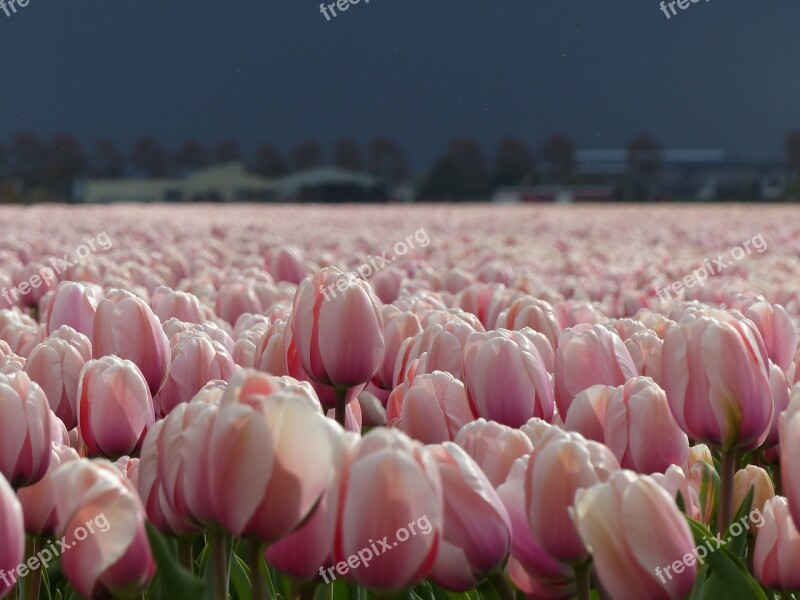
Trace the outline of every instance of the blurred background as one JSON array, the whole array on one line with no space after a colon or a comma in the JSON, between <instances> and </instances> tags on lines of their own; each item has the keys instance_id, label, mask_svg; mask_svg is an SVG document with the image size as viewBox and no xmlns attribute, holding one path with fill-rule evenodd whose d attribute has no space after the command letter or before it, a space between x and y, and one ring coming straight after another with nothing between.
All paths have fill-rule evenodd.
<instances>
[{"instance_id":1,"label":"blurred background","mask_svg":"<svg viewBox=\"0 0 800 600\"><path fill-rule=\"evenodd\" d=\"M6 2L0 13L0 201L5 203L66 202L397 202L442 201L548 202L613 201L796 201L800 195L800 35L800 5L794 0L696 2L672 15L655 0L499 0L371 0L324 11L314 0L240 0L234 4L203 0L30 1L25 7Z\"/></svg>"}]
</instances>

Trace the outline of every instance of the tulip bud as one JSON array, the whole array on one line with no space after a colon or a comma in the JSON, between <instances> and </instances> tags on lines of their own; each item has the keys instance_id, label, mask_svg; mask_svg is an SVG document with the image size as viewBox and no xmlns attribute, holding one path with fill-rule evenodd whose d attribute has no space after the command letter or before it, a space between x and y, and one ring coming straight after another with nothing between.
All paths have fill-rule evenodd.
<instances>
[{"instance_id":1,"label":"tulip bud","mask_svg":"<svg viewBox=\"0 0 800 600\"><path fill-rule=\"evenodd\" d=\"M495 488L505 482L514 463L517 459L530 453L534 448L528 436L524 432L493 422L488 422L484 419L479 419L464 426L455 437L455 443L462 447L479 465Z\"/></svg>"},{"instance_id":2,"label":"tulip bud","mask_svg":"<svg viewBox=\"0 0 800 600\"><path fill-rule=\"evenodd\" d=\"M779 496L774 496L766 502L762 512L761 524L755 523L758 528L753 555L753 571L757 580L766 587L787 592L800 591L800 571L796 568L800 560L800 535L793 520L787 499Z\"/></svg>"},{"instance_id":3,"label":"tulip bud","mask_svg":"<svg viewBox=\"0 0 800 600\"><path fill-rule=\"evenodd\" d=\"M734 514L737 514L751 488L754 490L751 509L761 510L769 499L775 496L775 492L773 484L769 475L764 469L753 465L748 465L743 469L739 470L734 476L733 509Z\"/></svg>"}]
</instances>

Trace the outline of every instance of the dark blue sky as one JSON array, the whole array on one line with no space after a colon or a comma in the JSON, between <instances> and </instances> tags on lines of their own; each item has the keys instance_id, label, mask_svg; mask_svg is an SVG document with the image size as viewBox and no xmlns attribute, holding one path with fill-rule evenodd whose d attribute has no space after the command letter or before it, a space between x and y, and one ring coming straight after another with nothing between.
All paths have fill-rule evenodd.
<instances>
[{"instance_id":1,"label":"dark blue sky","mask_svg":"<svg viewBox=\"0 0 800 600\"><path fill-rule=\"evenodd\" d=\"M667 147L722 148L746 157L779 157L785 133L800 126L800 4L795 0L703 0L667 21L656 0L379 0L362 1L328 23L320 13L318 0L169 0L33 0L9 19L0 11L0 139L20 129L37 133L76 132L86 144L105 134L127 146L140 133L153 133L172 147L190 135L212 142L229 135L240 140L245 150L264 140L285 150L310 137L329 144L344 134L363 142L382 132L399 140L418 167L428 165L452 136L467 133L492 146L504 133L518 134L535 146L552 132L564 131L585 148L621 147L636 133L649 130Z\"/></svg>"}]
</instances>

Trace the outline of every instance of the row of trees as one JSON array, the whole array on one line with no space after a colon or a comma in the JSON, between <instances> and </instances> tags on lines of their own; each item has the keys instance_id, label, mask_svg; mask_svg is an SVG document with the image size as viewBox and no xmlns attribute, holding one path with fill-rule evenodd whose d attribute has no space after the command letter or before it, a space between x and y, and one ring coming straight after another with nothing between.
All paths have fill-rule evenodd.
<instances>
[{"instance_id":1,"label":"row of trees","mask_svg":"<svg viewBox=\"0 0 800 600\"><path fill-rule=\"evenodd\" d=\"M128 153L123 152L113 140L106 138L97 139L91 149L85 149L74 135L58 134L46 141L31 133L17 133L5 145L0 139L0 180L11 179L22 182L25 187L44 187L57 191L67 190L75 179L86 176L97 178L117 178L132 174L153 178L182 175L217 164L239 161L247 164L250 170L271 177L277 177L293 171L315 167L326 163L325 151L317 141L308 140L295 147L286 157L274 146L266 143L258 145L254 156L246 157L235 140L225 139L211 146L193 138L188 139L171 152L154 137L146 136L137 139ZM332 148L330 163L344 168L370 172L394 184L408 179L410 172L405 152L397 143L386 137L377 137L369 143L364 152L352 139L344 138L336 142Z\"/></svg>"}]
</instances>

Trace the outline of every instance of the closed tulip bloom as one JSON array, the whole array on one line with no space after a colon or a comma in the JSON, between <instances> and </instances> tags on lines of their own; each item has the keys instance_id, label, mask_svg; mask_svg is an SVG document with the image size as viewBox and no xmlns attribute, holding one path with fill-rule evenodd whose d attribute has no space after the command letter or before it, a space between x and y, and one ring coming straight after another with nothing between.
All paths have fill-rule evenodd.
<instances>
[{"instance_id":1,"label":"closed tulip bloom","mask_svg":"<svg viewBox=\"0 0 800 600\"><path fill-rule=\"evenodd\" d=\"M546 552L533 535L530 529L525 498L525 477L530 456L526 455L516 460L513 465L506 480L497 488L497 492L508 512L513 532L512 541L511 557L527 575L543 582L559 582L572 580L574 576L573 569L569 565L557 560Z\"/></svg>"},{"instance_id":2,"label":"closed tulip bloom","mask_svg":"<svg viewBox=\"0 0 800 600\"><path fill-rule=\"evenodd\" d=\"M773 417L769 433L763 445L767 448L771 448L778 445L779 440L779 422L781 413L788 407L790 401L792 390L791 390L785 374L778 365L770 362L770 383L772 394L774 408Z\"/></svg>"},{"instance_id":3,"label":"closed tulip bloom","mask_svg":"<svg viewBox=\"0 0 800 600\"><path fill-rule=\"evenodd\" d=\"M141 372L133 362L114 356L107 356L97 360L89 361L84 367L79 380L78 397L78 427L83 441L91 454L115 459L121 456L138 454L148 429L155 421L153 402L146 382Z\"/></svg>"},{"instance_id":4,"label":"closed tulip bloom","mask_svg":"<svg viewBox=\"0 0 800 600\"><path fill-rule=\"evenodd\" d=\"M23 372L17 371L4 374L0 372L0 472L14 488L34 484L46 474L51 458L51 413L44 391Z\"/></svg>"},{"instance_id":5,"label":"closed tulip bloom","mask_svg":"<svg viewBox=\"0 0 800 600\"><path fill-rule=\"evenodd\" d=\"M91 349L87 338L81 334L74 332L76 336L80 336L84 339L74 345L62 339L52 337L34 348L25 364L25 371L33 381L39 384L47 397L50 406L58 418L62 420L68 429L77 427L77 397L79 377L85 363L91 359Z\"/></svg>"},{"instance_id":6,"label":"closed tulip bloom","mask_svg":"<svg viewBox=\"0 0 800 600\"><path fill-rule=\"evenodd\" d=\"M233 324L241 315L247 313L254 314L263 313L264 307L255 290L253 282L249 281L230 281L222 284L217 295L215 307L218 316L229 323Z\"/></svg>"},{"instance_id":7,"label":"closed tulip bloom","mask_svg":"<svg viewBox=\"0 0 800 600\"><path fill-rule=\"evenodd\" d=\"M593 325L586 323L564 330L560 336L556 355L554 381L555 385L555 399L559 414L563 416L568 414L569 407L577 394L591 386L599 384L616 387L638 374L635 364L623 341L615 331L601 325Z\"/></svg>"},{"instance_id":8,"label":"closed tulip bloom","mask_svg":"<svg viewBox=\"0 0 800 600\"><path fill-rule=\"evenodd\" d=\"M53 473L58 529L71 548L61 555L62 567L67 580L77 593L86 598L124 596L133 596L144 590L154 575L155 567L145 527L146 517L145 510L131 482L125 479L114 465L104 460L92 461L82 459L65 463ZM80 541L76 535L82 528L88 535Z\"/></svg>"},{"instance_id":9,"label":"closed tulip bloom","mask_svg":"<svg viewBox=\"0 0 800 600\"><path fill-rule=\"evenodd\" d=\"M672 465L663 473L653 473L652 478L667 491L672 498L676 500L680 496L682 500L684 508L684 513L696 520L703 521L703 516L700 507L700 502L697 490L692 485L684 470L679 465Z\"/></svg>"},{"instance_id":10,"label":"closed tulip bloom","mask_svg":"<svg viewBox=\"0 0 800 600\"><path fill-rule=\"evenodd\" d=\"M617 460L608 448L596 442L587 440L578 434L565 432L553 427L544 433L531 454L525 481L525 498L530 528L535 538L548 554L563 562L579 562L588 558L588 553L569 515L568 509L573 506L576 491L608 480L612 473L620 468Z\"/></svg>"},{"instance_id":11,"label":"closed tulip bloom","mask_svg":"<svg viewBox=\"0 0 800 600\"><path fill-rule=\"evenodd\" d=\"M162 323L172 318L176 318L183 322L201 324L213 316L213 310L206 306L193 294L181 291L176 291L166 287L158 287L154 291L150 301L150 305L154 313Z\"/></svg>"},{"instance_id":12,"label":"closed tulip bloom","mask_svg":"<svg viewBox=\"0 0 800 600\"><path fill-rule=\"evenodd\" d=\"M454 442L464 449L475 460L495 488L505 482L513 465L517 459L530 453L533 449L533 445L527 435L519 430L483 419L479 419L464 426L455 437Z\"/></svg>"},{"instance_id":13,"label":"closed tulip bloom","mask_svg":"<svg viewBox=\"0 0 800 600\"><path fill-rule=\"evenodd\" d=\"M679 425L692 439L720 446L726 452L733 449L751 450L761 446L769 432L774 410L770 384L768 358L760 335L752 322L738 315L718 310L698 311L689 310L677 325L671 326L666 334L663 352L663 373L665 389L672 413Z\"/></svg>"},{"instance_id":14,"label":"closed tulip bloom","mask_svg":"<svg viewBox=\"0 0 800 600\"><path fill-rule=\"evenodd\" d=\"M514 301L509 308L500 314L495 329L504 329L519 330L528 327L545 335L553 349L557 348L558 342L561 332L561 327L552 305L545 301L531 296L524 296Z\"/></svg>"},{"instance_id":15,"label":"closed tulip bloom","mask_svg":"<svg viewBox=\"0 0 800 600\"><path fill-rule=\"evenodd\" d=\"M211 430L209 445L208 481L213 492L212 502L217 522L237 536L252 536L268 544L292 532L311 512L327 488L333 475L333 451L325 417L309 407L304 400L295 393L280 391L248 404L223 404Z\"/></svg>"},{"instance_id":16,"label":"closed tulip bloom","mask_svg":"<svg viewBox=\"0 0 800 600\"><path fill-rule=\"evenodd\" d=\"M772 304L761 296L754 296L740 295L730 304L729 308L738 310L755 324L764 342L768 357L785 372L791 364L798 346L798 335L791 317L784 307L779 304Z\"/></svg>"},{"instance_id":17,"label":"closed tulip bloom","mask_svg":"<svg viewBox=\"0 0 800 600\"><path fill-rule=\"evenodd\" d=\"M486 333L474 333L469 337L464 350L464 380L470 404L475 415L513 427L519 427L533 417L551 421L554 414L553 395L549 375L539 352L526 336L519 332L503 330Z\"/></svg>"},{"instance_id":18,"label":"closed tulip bloom","mask_svg":"<svg viewBox=\"0 0 800 600\"><path fill-rule=\"evenodd\" d=\"M266 553L267 561L284 573L308 582L319 576L320 565L327 567L333 563L332 555L339 503L340 488L346 476L351 453L360 438L357 434L343 432L341 428L335 421L329 419L325 421L327 435L331 440L333 455L333 477L311 517L297 529L282 539L270 545Z\"/></svg>"},{"instance_id":19,"label":"closed tulip bloom","mask_svg":"<svg viewBox=\"0 0 800 600\"><path fill-rule=\"evenodd\" d=\"M604 442L616 456L622 468L631 469L643 474L663 472L671 465L686 465L689 449L688 439L673 418L664 391L650 378L636 377L617 388L610 398L606 411L604 426Z\"/></svg>"},{"instance_id":20,"label":"closed tulip bloom","mask_svg":"<svg viewBox=\"0 0 800 600\"><path fill-rule=\"evenodd\" d=\"M650 330L636 332L624 342L633 360L640 375L650 377L663 388L663 340L658 337L656 333Z\"/></svg>"},{"instance_id":21,"label":"closed tulip bloom","mask_svg":"<svg viewBox=\"0 0 800 600\"><path fill-rule=\"evenodd\" d=\"M298 285L306 275L308 270L305 263L302 251L298 248L293 246L282 246L269 250L266 254L265 259L265 263L267 270L272 276L275 282L287 281Z\"/></svg>"},{"instance_id":22,"label":"closed tulip bloom","mask_svg":"<svg viewBox=\"0 0 800 600\"><path fill-rule=\"evenodd\" d=\"M304 279L298 287L286 332L285 347L294 341L299 362L311 379L328 386L350 388L367 383L380 367L384 357L383 322L378 306L379 302L369 284L351 274L347 274L333 268L325 268L312 277Z\"/></svg>"},{"instance_id":23,"label":"closed tulip bloom","mask_svg":"<svg viewBox=\"0 0 800 600\"><path fill-rule=\"evenodd\" d=\"M25 556L25 533L22 508L19 501L4 476L0 473L0 538L3 542L0 546L0 571L3 575L0 579L0 597L6 596L16 583L9 575L18 565L22 563Z\"/></svg>"},{"instance_id":24,"label":"closed tulip bloom","mask_svg":"<svg viewBox=\"0 0 800 600\"><path fill-rule=\"evenodd\" d=\"M62 326L66 325L78 332L83 334L91 340L93 335L94 321L95 315L98 305L103 299L103 292L100 286L72 281L64 281L59 284L55 291L49 306L49 315L47 321L47 331L51 334Z\"/></svg>"},{"instance_id":25,"label":"closed tulip bloom","mask_svg":"<svg viewBox=\"0 0 800 600\"><path fill-rule=\"evenodd\" d=\"M572 514L579 533L592 554L599 579L604 587L615 600L677 600L685 598L694 587L697 568L694 560L688 561L684 557L693 555L695 543L688 525L670 495L650 477L637 475L629 471L618 471L606 482L577 492ZM681 572L664 570L675 562L683 562Z\"/></svg>"},{"instance_id":26,"label":"closed tulip bloom","mask_svg":"<svg viewBox=\"0 0 800 600\"><path fill-rule=\"evenodd\" d=\"M174 340L171 352L171 358L168 375L165 383L154 399L159 415L166 415L180 403L190 401L199 390L210 380L227 380L235 372L236 367L230 354L220 343L212 341L206 334L194 333Z\"/></svg>"},{"instance_id":27,"label":"closed tulip bloom","mask_svg":"<svg viewBox=\"0 0 800 600\"><path fill-rule=\"evenodd\" d=\"M603 443L605 438L605 429L606 409L612 396L618 388L602 385L595 385L577 394L574 399L565 418L565 429L579 433L588 439Z\"/></svg>"},{"instance_id":28,"label":"closed tulip bloom","mask_svg":"<svg viewBox=\"0 0 800 600\"><path fill-rule=\"evenodd\" d=\"M373 378L374 383L383 389L390 390L394 388L394 369L402 343L407 339L412 338L423 330L418 316L411 312L401 312L393 306L388 305L381 308L384 324L383 334L385 343L384 357L382 364Z\"/></svg>"},{"instance_id":29,"label":"closed tulip bloom","mask_svg":"<svg viewBox=\"0 0 800 600\"><path fill-rule=\"evenodd\" d=\"M495 489L474 461L464 450L451 442L446 442L440 446L430 446L427 451L435 462L441 479L444 504L444 527L438 555L430 579L450 591L466 591L473 588L488 575L492 574L502 565L510 550L512 533L509 515Z\"/></svg>"},{"instance_id":30,"label":"closed tulip bloom","mask_svg":"<svg viewBox=\"0 0 800 600\"><path fill-rule=\"evenodd\" d=\"M473 420L463 383L448 373L439 371L428 374L419 374L406 385L400 386L393 392L387 405L386 421L389 426L398 428L413 438L425 443L439 443L445 441L451 441L462 427Z\"/></svg>"},{"instance_id":31,"label":"closed tulip bloom","mask_svg":"<svg viewBox=\"0 0 800 600\"><path fill-rule=\"evenodd\" d=\"M69 461L80 459L78 453L70 447L62 444L52 443L50 466L44 477L35 484L17 490L17 496L23 508L25 527L26 532L33 535L52 537L56 535L57 528L56 517L56 498L53 486L52 473L62 464Z\"/></svg>"},{"instance_id":32,"label":"closed tulip bloom","mask_svg":"<svg viewBox=\"0 0 800 600\"><path fill-rule=\"evenodd\" d=\"M788 409L781 415L779 424L780 442L779 446L780 456L782 490L788 501L795 523L800 523L800 394L795 387Z\"/></svg>"},{"instance_id":33,"label":"closed tulip bloom","mask_svg":"<svg viewBox=\"0 0 800 600\"><path fill-rule=\"evenodd\" d=\"M349 568L348 577L359 584L378 591L397 591L417 583L427 577L434 565L439 548L443 523L442 492L437 469L430 459L424 454L422 446L396 430L376 429L363 437L354 451L346 480L343 484L334 552L337 565L349 566L344 561L362 551L360 564ZM386 537L390 548L371 544ZM400 537L395 533L402 529L406 532ZM363 549L370 549L370 558ZM376 506L382 507L381 511L374 511Z\"/></svg>"},{"instance_id":34,"label":"closed tulip bloom","mask_svg":"<svg viewBox=\"0 0 800 600\"><path fill-rule=\"evenodd\" d=\"M151 393L156 393L161 387L167 375L170 357L170 347L168 339L158 319L145 301L129 293L118 290L113 290L99 303L95 317L92 344L94 358L112 355L134 362L144 376Z\"/></svg>"},{"instance_id":35,"label":"closed tulip bloom","mask_svg":"<svg viewBox=\"0 0 800 600\"><path fill-rule=\"evenodd\" d=\"M753 556L753 571L757 580L767 588L789 592L800 591L800 570L796 567L800 561L800 535L793 520L787 499L778 495L768 500L762 511L762 523L757 532Z\"/></svg>"},{"instance_id":36,"label":"closed tulip bloom","mask_svg":"<svg viewBox=\"0 0 800 600\"><path fill-rule=\"evenodd\" d=\"M758 510L762 510L767 501L776 495L773 483L769 475L765 469L752 465L748 465L744 468L736 472L734 481L733 509L736 514L743 503L748 493L752 488L754 493L752 501L751 509Z\"/></svg>"}]
</instances>

